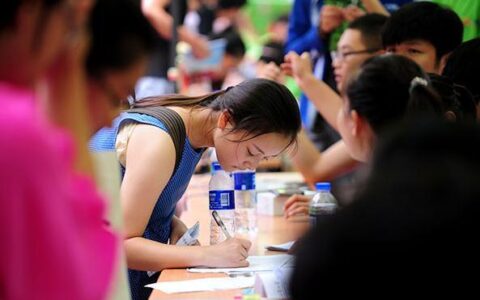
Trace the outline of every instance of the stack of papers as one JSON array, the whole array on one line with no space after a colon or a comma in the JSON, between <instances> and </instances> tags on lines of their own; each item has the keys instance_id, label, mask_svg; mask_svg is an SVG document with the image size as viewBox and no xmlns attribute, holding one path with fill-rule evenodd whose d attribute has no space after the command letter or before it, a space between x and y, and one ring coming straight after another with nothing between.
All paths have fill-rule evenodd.
<instances>
[{"instance_id":1,"label":"stack of papers","mask_svg":"<svg viewBox=\"0 0 480 300\"><path fill-rule=\"evenodd\" d=\"M190 292L211 291L219 290L238 289L244 288L253 287L255 281L255 277L237 277L233 278L227 277L216 277L214 278L207 278L191 280L162 282L151 284L144 286L147 287L152 288L169 294L174 293Z\"/></svg>"},{"instance_id":2,"label":"stack of papers","mask_svg":"<svg viewBox=\"0 0 480 300\"><path fill-rule=\"evenodd\" d=\"M293 264L293 255L283 254L281 255L255 256L249 256L247 259L250 265L248 267L234 268L203 268L199 267L186 269L190 272L197 273L222 273L245 272L251 272L272 271L278 267Z\"/></svg>"},{"instance_id":3,"label":"stack of papers","mask_svg":"<svg viewBox=\"0 0 480 300\"><path fill-rule=\"evenodd\" d=\"M267 250L274 251L288 252L292 246L295 242L296 241L291 241L283 244L273 245L267 246L265 247Z\"/></svg>"},{"instance_id":4,"label":"stack of papers","mask_svg":"<svg viewBox=\"0 0 480 300\"><path fill-rule=\"evenodd\" d=\"M250 267L236 268L194 268L186 269L190 272L199 273L217 273L221 272L228 273L230 277L218 277L189 280L160 282L144 286L151 288L167 293L179 293L238 289L254 287L256 278L260 283L262 292L272 296L282 296L287 294L285 280L285 271L293 268L293 255L282 254L284 255L255 256L251 256L246 259L250 262ZM251 275L250 272L259 272L256 274L266 274L260 278Z\"/></svg>"}]
</instances>

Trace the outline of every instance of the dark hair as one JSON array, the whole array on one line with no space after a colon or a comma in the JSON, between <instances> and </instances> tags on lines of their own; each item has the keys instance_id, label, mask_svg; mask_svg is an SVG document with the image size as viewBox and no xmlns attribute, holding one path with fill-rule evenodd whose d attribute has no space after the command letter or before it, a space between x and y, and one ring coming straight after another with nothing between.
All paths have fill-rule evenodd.
<instances>
[{"instance_id":1,"label":"dark hair","mask_svg":"<svg viewBox=\"0 0 480 300\"><path fill-rule=\"evenodd\" d=\"M283 48L284 47L282 43L277 42L273 41L268 41L263 47L261 56L259 57L259 61L262 61L266 63L274 62L275 64L279 66L283 63L284 59Z\"/></svg>"},{"instance_id":2,"label":"dark hair","mask_svg":"<svg viewBox=\"0 0 480 300\"><path fill-rule=\"evenodd\" d=\"M63 2L67 0L2 0L0 3L0 32L7 28L13 26L20 6L29 3L37 3L37 2L41 3L44 10L48 10Z\"/></svg>"},{"instance_id":3,"label":"dark hair","mask_svg":"<svg viewBox=\"0 0 480 300\"><path fill-rule=\"evenodd\" d=\"M217 9L225 9L236 8L240 8L246 4L247 2L247 0L219 0L217 5Z\"/></svg>"},{"instance_id":4,"label":"dark hair","mask_svg":"<svg viewBox=\"0 0 480 300\"><path fill-rule=\"evenodd\" d=\"M473 97L471 93L464 86L456 84L451 80L445 76L429 73L428 75L434 89L439 95L444 107L444 111L449 111L455 114L456 121L476 121L476 109Z\"/></svg>"},{"instance_id":5,"label":"dark hair","mask_svg":"<svg viewBox=\"0 0 480 300\"><path fill-rule=\"evenodd\" d=\"M382 49L383 46L382 41L382 32L388 18L382 14L371 13L358 18L353 21L349 24L347 28L357 30L361 33L361 38L364 45L369 49Z\"/></svg>"},{"instance_id":6,"label":"dark hair","mask_svg":"<svg viewBox=\"0 0 480 300\"><path fill-rule=\"evenodd\" d=\"M357 73L348 81L346 92L351 110L355 110L358 114L367 120L374 132L378 134L389 125L409 115L424 114L432 114L441 115L443 112L440 100L432 88L415 82L423 79L424 83L428 85L428 78L421 68L413 61L405 57L397 55L380 55L369 59L365 62Z\"/></svg>"},{"instance_id":7,"label":"dark hair","mask_svg":"<svg viewBox=\"0 0 480 300\"><path fill-rule=\"evenodd\" d=\"M234 87L199 97L191 97L176 95L157 97L151 97L144 99L144 101L135 102L134 107L164 106L175 106L201 108L208 108L214 111L226 111L230 114L231 120L234 126L232 132L244 131L255 136L270 133L278 133L290 138L290 145L295 143L297 134L301 127L300 115L298 106L296 100L289 90L284 86L270 80L264 79L253 79L245 81Z\"/></svg>"},{"instance_id":8,"label":"dark hair","mask_svg":"<svg viewBox=\"0 0 480 300\"><path fill-rule=\"evenodd\" d=\"M415 40L423 40L432 44L436 51L436 59L438 64L442 57L455 49L462 42L463 34L463 23L456 13L435 3L427 2L413 2L405 5L393 13L386 23L383 35L383 44L385 48L389 46L395 45L403 42Z\"/></svg>"},{"instance_id":9,"label":"dark hair","mask_svg":"<svg viewBox=\"0 0 480 300\"><path fill-rule=\"evenodd\" d=\"M142 13L138 2L131 0L97 0L91 12L89 23L89 28L91 32L91 46L86 61L87 71L89 76L96 77L102 76L102 72L109 70L120 70L130 66L141 58L146 56L153 50L156 36L154 29Z\"/></svg>"},{"instance_id":10,"label":"dark hair","mask_svg":"<svg viewBox=\"0 0 480 300\"><path fill-rule=\"evenodd\" d=\"M339 298L341 293L350 294L353 289L356 295L388 295L387 291L412 293L421 290L430 293L451 288L455 291L477 287L465 282L478 267L479 245L476 240L480 223L480 186L478 182L478 171L480 167L480 130L477 125L462 123L451 123L428 120L418 120L400 125L391 135L380 140L375 152L371 173L362 191L351 204L310 232L298 244L295 267L290 283L291 299L307 299L318 290L318 284L325 286L323 296L332 294Z\"/></svg>"},{"instance_id":11,"label":"dark hair","mask_svg":"<svg viewBox=\"0 0 480 300\"><path fill-rule=\"evenodd\" d=\"M244 43L239 33L232 27L230 27L219 33L213 34L209 36L209 40L213 40L222 38L226 40L225 53L234 57L238 58L242 58L246 52L246 48Z\"/></svg>"},{"instance_id":12,"label":"dark hair","mask_svg":"<svg viewBox=\"0 0 480 300\"><path fill-rule=\"evenodd\" d=\"M478 72L480 69L480 38L476 38L469 41L462 43L459 47L454 50L448 58L446 65L443 71L443 75L447 76L455 83L463 85L469 89L469 91L473 94L475 102L478 105L480 101L480 81L478 76Z\"/></svg>"}]
</instances>

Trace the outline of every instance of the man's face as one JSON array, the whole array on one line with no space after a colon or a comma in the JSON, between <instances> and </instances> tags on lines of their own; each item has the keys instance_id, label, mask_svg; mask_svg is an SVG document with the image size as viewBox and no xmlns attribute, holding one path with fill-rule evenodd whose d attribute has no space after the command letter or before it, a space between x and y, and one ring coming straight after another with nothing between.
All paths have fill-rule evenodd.
<instances>
[{"instance_id":1,"label":"man's face","mask_svg":"<svg viewBox=\"0 0 480 300\"><path fill-rule=\"evenodd\" d=\"M416 62L425 72L429 73L433 73L440 74L440 66L439 66L436 54L436 50L432 44L424 40L410 40L395 45L391 45L386 47L386 51L389 53L393 53L407 57Z\"/></svg>"},{"instance_id":2,"label":"man's face","mask_svg":"<svg viewBox=\"0 0 480 300\"><path fill-rule=\"evenodd\" d=\"M337 45L337 52L333 60L334 74L338 90L342 94L344 93L345 85L349 76L358 69L363 62L374 55L375 55L375 52L367 51L364 50L369 50L362 40L362 36L360 31L355 29L346 29L342 35Z\"/></svg>"}]
</instances>

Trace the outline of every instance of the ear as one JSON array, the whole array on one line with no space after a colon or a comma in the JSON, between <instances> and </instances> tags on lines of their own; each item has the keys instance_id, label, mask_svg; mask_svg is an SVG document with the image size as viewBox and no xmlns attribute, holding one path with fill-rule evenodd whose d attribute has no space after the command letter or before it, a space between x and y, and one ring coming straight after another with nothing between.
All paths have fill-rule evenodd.
<instances>
[{"instance_id":1,"label":"ear","mask_svg":"<svg viewBox=\"0 0 480 300\"><path fill-rule=\"evenodd\" d=\"M456 122L457 118L455 113L449 110L444 113L444 115L445 119L450 122Z\"/></svg>"},{"instance_id":2,"label":"ear","mask_svg":"<svg viewBox=\"0 0 480 300\"><path fill-rule=\"evenodd\" d=\"M446 65L448 59L451 53L451 52L449 53L444 55L440 60L438 68L439 74L442 74L443 72L443 70Z\"/></svg>"},{"instance_id":3,"label":"ear","mask_svg":"<svg viewBox=\"0 0 480 300\"><path fill-rule=\"evenodd\" d=\"M358 136L360 133L361 129L363 125L363 120L354 109L350 111L351 127L351 132L352 136Z\"/></svg>"},{"instance_id":4,"label":"ear","mask_svg":"<svg viewBox=\"0 0 480 300\"><path fill-rule=\"evenodd\" d=\"M225 129L230 122L230 114L226 111L222 111L224 112L221 112L218 118L217 123L217 127L223 130L224 129Z\"/></svg>"}]
</instances>

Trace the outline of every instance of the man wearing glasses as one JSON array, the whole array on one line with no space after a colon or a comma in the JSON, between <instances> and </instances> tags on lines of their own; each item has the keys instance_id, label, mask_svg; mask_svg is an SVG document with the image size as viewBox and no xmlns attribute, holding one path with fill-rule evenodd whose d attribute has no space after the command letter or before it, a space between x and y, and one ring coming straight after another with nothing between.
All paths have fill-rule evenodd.
<instances>
[{"instance_id":1,"label":"man wearing glasses","mask_svg":"<svg viewBox=\"0 0 480 300\"><path fill-rule=\"evenodd\" d=\"M381 36L384 25L388 17L377 14L368 14L353 21L342 34L337 46L337 51L333 58L333 63L335 79L339 93L343 93L349 75L356 71L364 61L373 56L382 53L382 43ZM313 182L334 179L354 169L359 164L348 155L344 146L340 141L322 153L315 149L303 131L299 136L299 146L296 155L292 158L295 166L302 174L308 182ZM285 62L282 66L285 71L293 76L302 90L309 98L325 119L333 128L337 129L336 120L337 114L342 106L342 98L324 82L316 79L311 70L311 61L307 52L300 55L291 52L285 57ZM296 195L287 201L285 208L285 216L288 218L297 214L308 213L309 198L300 195ZM335 194L341 203L348 203L352 189L352 180L346 180L335 189ZM304 211L299 211L297 207L304 207Z\"/></svg>"}]
</instances>

